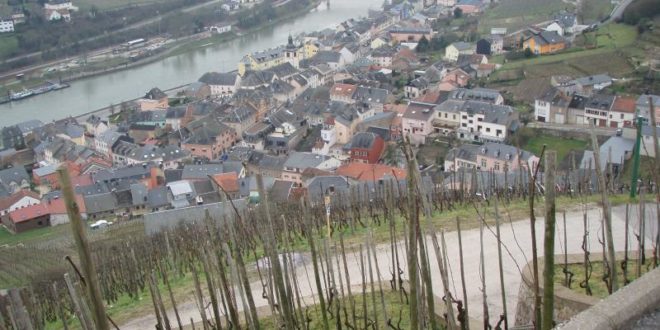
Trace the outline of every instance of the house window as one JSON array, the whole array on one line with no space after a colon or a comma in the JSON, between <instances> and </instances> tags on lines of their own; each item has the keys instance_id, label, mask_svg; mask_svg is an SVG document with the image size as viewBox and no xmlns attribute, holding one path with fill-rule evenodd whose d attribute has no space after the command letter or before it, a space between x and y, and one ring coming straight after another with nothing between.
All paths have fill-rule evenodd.
<instances>
[{"instance_id":1,"label":"house window","mask_svg":"<svg viewBox=\"0 0 660 330\"><path fill-rule=\"evenodd\" d=\"M620 114L620 119L624 119L624 114Z\"/></svg>"},{"instance_id":2,"label":"house window","mask_svg":"<svg viewBox=\"0 0 660 330\"><path fill-rule=\"evenodd\" d=\"M453 117L454 121L456 119L456 115L454 113Z\"/></svg>"},{"instance_id":3,"label":"house window","mask_svg":"<svg viewBox=\"0 0 660 330\"><path fill-rule=\"evenodd\" d=\"M488 126L486 129L486 132L490 132L491 130Z\"/></svg>"},{"instance_id":4,"label":"house window","mask_svg":"<svg viewBox=\"0 0 660 330\"><path fill-rule=\"evenodd\" d=\"M447 118L448 116L448 114L446 113L444 113L444 118Z\"/></svg>"},{"instance_id":5,"label":"house window","mask_svg":"<svg viewBox=\"0 0 660 330\"><path fill-rule=\"evenodd\" d=\"M465 115L462 116L463 119L467 119L467 116Z\"/></svg>"},{"instance_id":6,"label":"house window","mask_svg":"<svg viewBox=\"0 0 660 330\"><path fill-rule=\"evenodd\" d=\"M500 167L500 166L499 162L495 162L493 169L496 171L499 171Z\"/></svg>"},{"instance_id":7,"label":"house window","mask_svg":"<svg viewBox=\"0 0 660 330\"><path fill-rule=\"evenodd\" d=\"M487 165L487 161L484 159L482 159L481 163L481 167L485 169Z\"/></svg>"},{"instance_id":8,"label":"house window","mask_svg":"<svg viewBox=\"0 0 660 330\"><path fill-rule=\"evenodd\" d=\"M466 123L462 123L462 127L467 127L467 124Z\"/></svg>"},{"instance_id":9,"label":"house window","mask_svg":"<svg viewBox=\"0 0 660 330\"><path fill-rule=\"evenodd\" d=\"M477 120L480 122L484 121L483 120L483 118L479 117Z\"/></svg>"},{"instance_id":10,"label":"house window","mask_svg":"<svg viewBox=\"0 0 660 330\"><path fill-rule=\"evenodd\" d=\"M499 136L502 134L502 130L498 130L500 129L496 130L496 135Z\"/></svg>"}]
</instances>

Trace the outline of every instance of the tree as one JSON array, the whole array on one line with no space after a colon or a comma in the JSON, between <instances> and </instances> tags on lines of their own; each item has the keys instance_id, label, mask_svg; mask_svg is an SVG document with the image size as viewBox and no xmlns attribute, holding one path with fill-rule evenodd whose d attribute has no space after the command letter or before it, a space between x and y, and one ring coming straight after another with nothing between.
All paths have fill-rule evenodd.
<instances>
[{"instance_id":1,"label":"tree","mask_svg":"<svg viewBox=\"0 0 660 330\"><path fill-rule=\"evenodd\" d=\"M463 10L461 8L457 7L457 9L456 7L453 13L454 14L454 18L461 18L463 14Z\"/></svg>"},{"instance_id":2,"label":"tree","mask_svg":"<svg viewBox=\"0 0 660 330\"><path fill-rule=\"evenodd\" d=\"M425 37L427 36L422 36L417 45L416 51L422 53L420 52L425 52L429 50L430 49L430 45L429 40Z\"/></svg>"},{"instance_id":3,"label":"tree","mask_svg":"<svg viewBox=\"0 0 660 330\"><path fill-rule=\"evenodd\" d=\"M534 54L530 48L528 47L529 48L525 48L524 52L524 56L527 58L530 58L534 56Z\"/></svg>"}]
</instances>

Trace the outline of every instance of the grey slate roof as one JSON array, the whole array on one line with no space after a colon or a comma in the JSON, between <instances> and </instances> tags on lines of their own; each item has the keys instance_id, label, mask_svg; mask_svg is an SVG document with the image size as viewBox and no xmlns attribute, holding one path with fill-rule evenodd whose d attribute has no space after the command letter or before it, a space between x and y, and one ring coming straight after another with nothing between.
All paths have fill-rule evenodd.
<instances>
[{"instance_id":1,"label":"grey slate roof","mask_svg":"<svg viewBox=\"0 0 660 330\"><path fill-rule=\"evenodd\" d=\"M455 90L450 93L450 98L455 99L466 100L471 100L489 102L493 102L502 95L497 90L481 88L468 89L460 88Z\"/></svg>"},{"instance_id":2,"label":"grey slate roof","mask_svg":"<svg viewBox=\"0 0 660 330\"><path fill-rule=\"evenodd\" d=\"M284 165L287 161L287 157L275 156L259 152L253 152L250 156L249 163L257 166L260 168L269 170L280 171L284 168Z\"/></svg>"},{"instance_id":3,"label":"grey slate roof","mask_svg":"<svg viewBox=\"0 0 660 330\"><path fill-rule=\"evenodd\" d=\"M288 201L291 191L293 187L294 183L290 181L276 180L272 187L269 195L270 199L277 202Z\"/></svg>"},{"instance_id":4,"label":"grey slate roof","mask_svg":"<svg viewBox=\"0 0 660 330\"><path fill-rule=\"evenodd\" d=\"M113 146L116 141L121 137L125 135L113 130L107 130L102 133L94 138L105 143L109 146Z\"/></svg>"},{"instance_id":5,"label":"grey slate roof","mask_svg":"<svg viewBox=\"0 0 660 330\"><path fill-rule=\"evenodd\" d=\"M350 148L371 149L378 135L374 133L366 132L361 132L356 134L355 134L349 143L350 144Z\"/></svg>"},{"instance_id":6,"label":"grey slate roof","mask_svg":"<svg viewBox=\"0 0 660 330\"><path fill-rule=\"evenodd\" d=\"M16 124L23 134L27 134L31 132L36 128L42 127L44 124L43 122L37 119L33 119Z\"/></svg>"},{"instance_id":7,"label":"grey slate roof","mask_svg":"<svg viewBox=\"0 0 660 330\"><path fill-rule=\"evenodd\" d=\"M54 173L56 173L55 172L59 166L54 164L52 165L46 166L33 169L33 174L38 176L40 177Z\"/></svg>"},{"instance_id":8,"label":"grey slate roof","mask_svg":"<svg viewBox=\"0 0 660 330\"><path fill-rule=\"evenodd\" d=\"M114 211L117 207L118 202L116 196L112 192L103 193L92 195L85 195L83 196L87 213L89 214L93 214L105 212L109 212Z\"/></svg>"},{"instance_id":9,"label":"grey slate roof","mask_svg":"<svg viewBox=\"0 0 660 330\"><path fill-rule=\"evenodd\" d=\"M604 143L600 147L600 163L601 169L605 169L610 158L610 152L611 154L611 164L623 164L627 154L632 152L635 143L634 140L616 136L612 136ZM594 153L590 150L586 150L580 165L580 169L588 169L591 163L591 169L595 169L594 158Z\"/></svg>"},{"instance_id":10,"label":"grey slate roof","mask_svg":"<svg viewBox=\"0 0 660 330\"><path fill-rule=\"evenodd\" d=\"M438 105L434 108L438 111L448 112L453 113L459 113L465 103L465 101L453 99L449 99Z\"/></svg>"},{"instance_id":11,"label":"grey slate roof","mask_svg":"<svg viewBox=\"0 0 660 330\"><path fill-rule=\"evenodd\" d=\"M403 116L404 118L417 120L428 121L432 117L433 117L435 113L433 109L434 105L423 103L416 102L412 101L408 106L406 111Z\"/></svg>"},{"instance_id":12,"label":"grey slate roof","mask_svg":"<svg viewBox=\"0 0 660 330\"><path fill-rule=\"evenodd\" d=\"M232 206L227 202L223 202L181 208L150 213L146 214L144 218L145 230L148 235L154 234L164 230L170 230L184 224L191 225L196 223L200 224L205 220L207 212L214 222L220 223L226 219L233 219L235 214ZM244 200L234 200L233 204L240 212L247 206Z\"/></svg>"},{"instance_id":13,"label":"grey slate roof","mask_svg":"<svg viewBox=\"0 0 660 330\"><path fill-rule=\"evenodd\" d=\"M198 179L208 179L208 175L215 175L217 174L234 172L240 174L242 170L242 163L237 161L228 161L221 164L188 165L185 165L182 172L181 179L185 180Z\"/></svg>"},{"instance_id":14,"label":"grey slate roof","mask_svg":"<svg viewBox=\"0 0 660 330\"><path fill-rule=\"evenodd\" d=\"M271 72L280 79L284 79L298 73L298 71L291 63L287 62L286 62L270 68L267 70Z\"/></svg>"},{"instance_id":15,"label":"grey slate roof","mask_svg":"<svg viewBox=\"0 0 660 330\"><path fill-rule=\"evenodd\" d=\"M156 208L166 206L170 204L168 190L166 186L160 186L148 191L147 200L148 205L152 208Z\"/></svg>"},{"instance_id":16,"label":"grey slate roof","mask_svg":"<svg viewBox=\"0 0 660 330\"><path fill-rule=\"evenodd\" d=\"M388 90L380 88L369 87L365 86L358 86L353 94L353 99L359 101L367 102L372 103L378 103L385 104L390 93Z\"/></svg>"},{"instance_id":17,"label":"grey slate roof","mask_svg":"<svg viewBox=\"0 0 660 330\"><path fill-rule=\"evenodd\" d=\"M314 154L306 152L292 152L284 164L284 167L291 168L296 168L303 169L312 167L314 168L318 166L331 157L320 155Z\"/></svg>"},{"instance_id":18,"label":"grey slate roof","mask_svg":"<svg viewBox=\"0 0 660 330\"><path fill-rule=\"evenodd\" d=\"M130 185L131 194L132 198L132 205L134 206L143 205L147 203L148 199L148 194L147 187L142 183L135 183Z\"/></svg>"},{"instance_id":19,"label":"grey slate roof","mask_svg":"<svg viewBox=\"0 0 660 330\"><path fill-rule=\"evenodd\" d=\"M19 167L14 167L6 169L0 170L0 183L8 185L12 182L16 182L20 185L21 181L25 180L30 181L30 177L24 167L18 166Z\"/></svg>"},{"instance_id":20,"label":"grey slate roof","mask_svg":"<svg viewBox=\"0 0 660 330\"><path fill-rule=\"evenodd\" d=\"M558 22L561 26L565 28L569 28L575 25L576 21L576 15L572 13L564 12L562 12L554 16L554 20Z\"/></svg>"},{"instance_id":21,"label":"grey slate roof","mask_svg":"<svg viewBox=\"0 0 660 330\"><path fill-rule=\"evenodd\" d=\"M649 108L649 96L653 101L654 107L660 107L660 96L650 94L652 95L640 95L637 100L636 103L637 107L645 108Z\"/></svg>"},{"instance_id":22,"label":"grey slate roof","mask_svg":"<svg viewBox=\"0 0 660 330\"><path fill-rule=\"evenodd\" d=\"M591 97L587 102L585 106L587 108L605 110L609 111L614 103L615 97L614 95L596 94Z\"/></svg>"},{"instance_id":23,"label":"grey slate roof","mask_svg":"<svg viewBox=\"0 0 660 330\"><path fill-rule=\"evenodd\" d=\"M234 86L236 82L237 78L237 73L227 73L211 72L207 72L199 78L199 82L205 83L209 85Z\"/></svg>"},{"instance_id":24,"label":"grey slate roof","mask_svg":"<svg viewBox=\"0 0 660 330\"><path fill-rule=\"evenodd\" d=\"M183 118L185 115L187 111L187 106L177 106L175 107L170 107L170 108L166 110L165 118L168 119L174 119Z\"/></svg>"},{"instance_id":25,"label":"grey slate roof","mask_svg":"<svg viewBox=\"0 0 660 330\"><path fill-rule=\"evenodd\" d=\"M598 74L596 75L588 76L575 79L575 82L583 86L588 86L592 85L608 83L609 82L611 83L613 79L609 75L605 74Z\"/></svg>"},{"instance_id":26,"label":"grey slate roof","mask_svg":"<svg viewBox=\"0 0 660 330\"><path fill-rule=\"evenodd\" d=\"M106 170L102 170L97 172L92 175L94 182L101 182L106 181L134 179L140 180L146 178L150 176L150 166L129 166L125 167L113 168Z\"/></svg>"},{"instance_id":27,"label":"grey slate roof","mask_svg":"<svg viewBox=\"0 0 660 330\"><path fill-rule=\"evenodd\" d=\"M348 179L342 176L318 176L308 180L305 184L307 188L308 195L311 199L318 200L322 200L323 196L330 191L333 186L335 194L346 193L350 189L350 185Z\"/></svg>"}]
</instances>

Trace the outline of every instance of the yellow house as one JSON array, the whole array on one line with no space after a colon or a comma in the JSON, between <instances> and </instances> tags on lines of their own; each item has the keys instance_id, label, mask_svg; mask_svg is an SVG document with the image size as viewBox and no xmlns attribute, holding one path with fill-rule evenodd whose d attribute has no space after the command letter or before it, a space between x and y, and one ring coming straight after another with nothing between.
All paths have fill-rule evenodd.
<instances>
[{"instance_id":1,"label":"yellow house","mask_svg":"<svg viewBox=\"0 0 660 330\"><path fill-rule=\"evenodd\" d=\"M566 42L564 38L560 36L557 32L553 31L543 31L543 32L533 35L529 37L524 41L523 45L523 49L529 48L533 53L539 55L553 53L562 50L566 48Z\"/></svg>"},{"instance_id":2,"label":"yellow house","mask_svg":"<svg viewBox=\"0 0 660 330\"><path fill-rule=\"evenodd\" d=\"M292 36L289 36L287 45L252 53L245 56L239 61L238 72L240 76L244 76L247 71L259 71L266 70L284 63L287 62L291 63L294 67L298 68L300 60L304 58L310 58L316 54L319 51L320 47L312 42L308 42L301 46L295 46Z\"/></svg>"},{"instance_id":3,"label":"yellow house","mask_svg":"<svg viewBox=\"0 0 660 330\"><path fill-rule=\"evenodd\" d=\"M303 47L303 51L305 58L309 59L310 58L317 54L320 49L319 45L313 42L306 42Z\"/></svg>"},{"instance_id":4,"label":"yellow house","mask_svg":"<svg viewBox=\"0 0 660 330\"><path fill-rule=\"evenodd\" d=\"M371 42L370 47L372 49L377 49L385 45L388 45L389 43L386 39L382 37L377 37L379 38L376 38Z\"/></svg>"}]
</instances>

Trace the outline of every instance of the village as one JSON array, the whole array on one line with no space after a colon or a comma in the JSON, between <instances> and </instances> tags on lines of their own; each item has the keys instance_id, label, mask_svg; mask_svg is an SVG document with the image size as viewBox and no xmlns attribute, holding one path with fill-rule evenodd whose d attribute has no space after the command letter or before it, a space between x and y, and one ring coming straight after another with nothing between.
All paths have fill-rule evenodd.
<instances>
[{"instance_id":1,"label":"village","mask_svg":"<svg viewBox=\"0 0 660 330\"><path fill-rule=\"evenodd\" d=\"M451 186L451 173L474 170L501 175L534 169L539 163L539 148L527 151L516 137L529 126L555 133L553 138L559 141L575 132L599 128L601 165L612 165L615 176L623 173L624 164L631 159L638 130L641 134L641 156L655 158L650 115L660 116L660 96L611 93L608 89L617 79L605 73L586 76L551 76L547 89L534 96L531 113L518 110L502 90L479 87L479 79L495 74L502 65L489 60L505 52L525 50L541 56L570 48L570 38L593 26L580 25L575 14L560 11L545 28L533 27L508 35L497 29L475 42L456 41L447 45L439 61L418 50L438 37L431 26L438 17L479 14L488 7L479 1L441 2L418 12L406 2L375 13L371 17L346 21L334 28L296 37L284 35L285 45L245 55L233 72L208 72L183 89L169 95L155 87L141 99L120 104L107 118L91 114L84 121L68 118L45 124L37 119L2 129L1 162L9 167L0 171L0 190L3 225L13 233L66 223L56 168L67 167L86 219L122 221L141 217L159 219L167 213L171 219L182 218L194 208L224 202L220 190L228 192L232 199L259 201L255 175L262 172L274 200L288 201L305 195L320 201L330 192L350 191L352 184L406 179L405 160L398 144L406 140L415 145L422 172L437 185ZM594 169L593 151L572 152L566 170Z\"/></svg>"},{"instance_id":2,"label":"village","mask_svg":"<svg viewBox=\"0 0 660 330\"><path fill-rule=\"evenodd\" d=\"M660 64L658 14L645 13L654 0L583 0L579 1L511 0L388 0L378 9L321 30L272 34L279 44L247 53L235 64L218 57L216 67L187 83L144 86L137 98L51 121L39 117L0 128L0 328L33 329L145 329L149 328L252 329L383 328L400 329L585 329L657 329L660 266L659 177ZM218 1L236 11L291 5L291 1L263 2ZM163 40L142 38L126 42L113 55L126 56ZM322 15L334 5L328 1L309 10Z\"/></svg>"}]
</instances>

